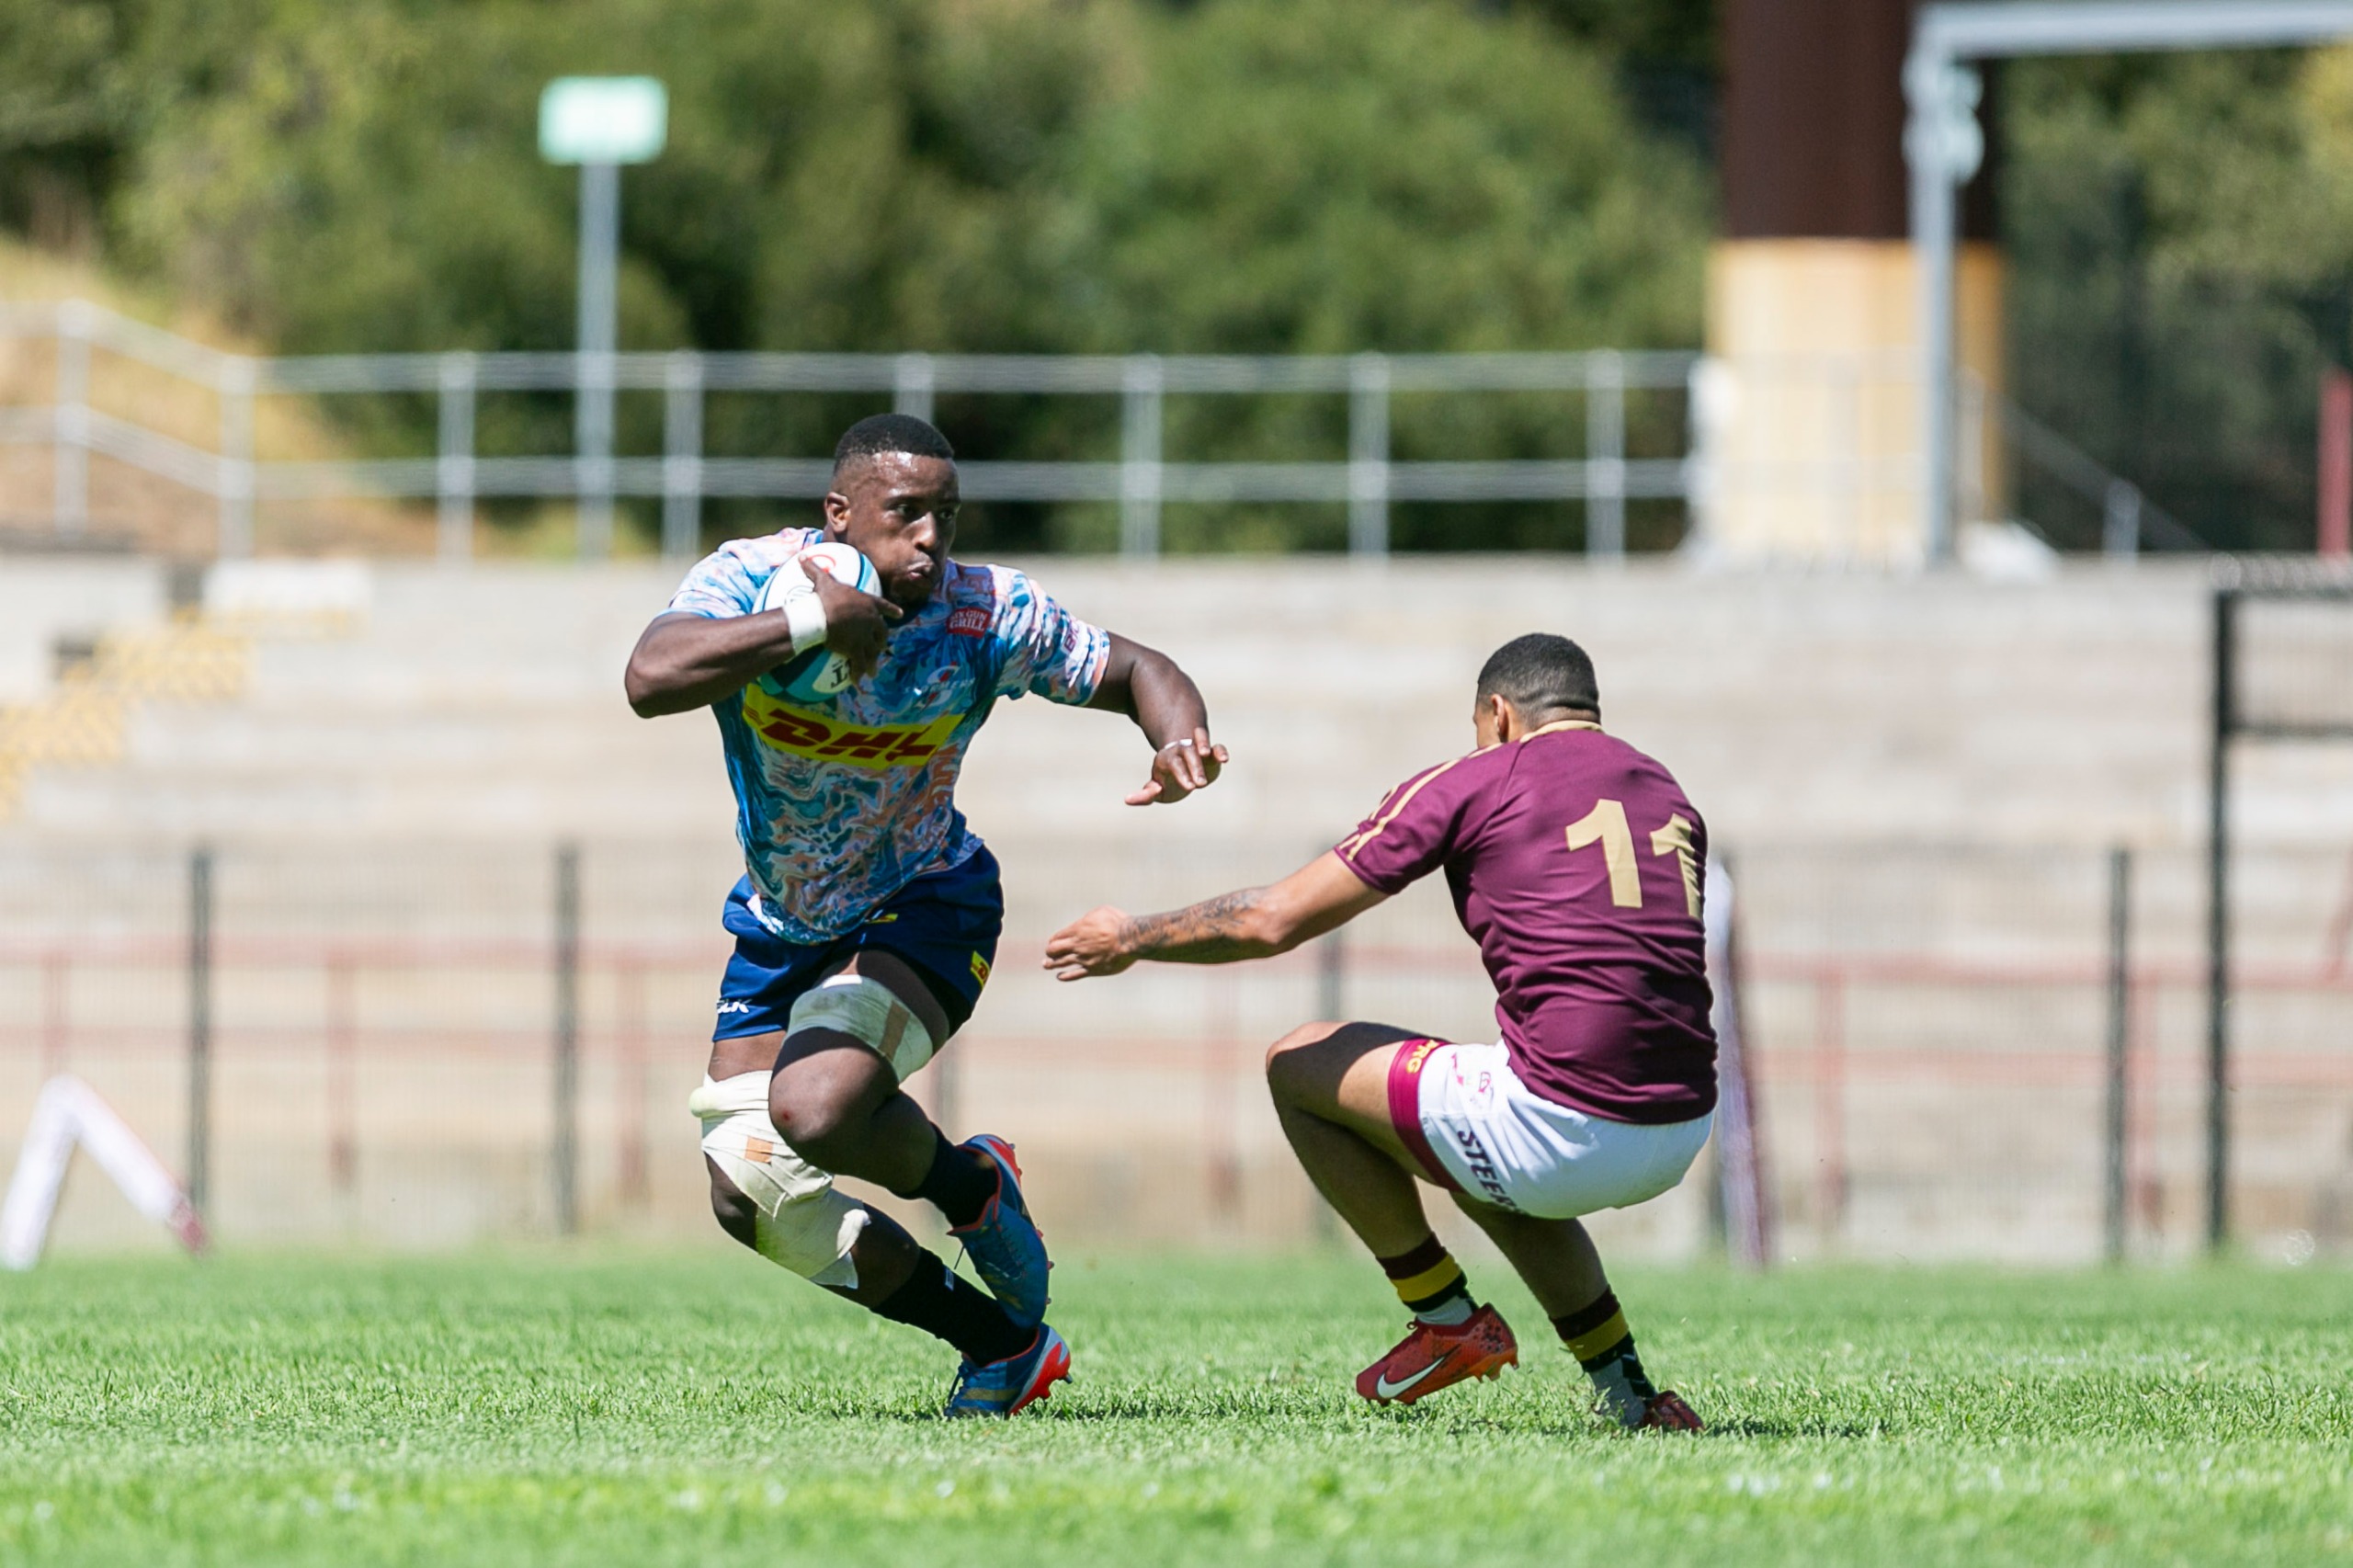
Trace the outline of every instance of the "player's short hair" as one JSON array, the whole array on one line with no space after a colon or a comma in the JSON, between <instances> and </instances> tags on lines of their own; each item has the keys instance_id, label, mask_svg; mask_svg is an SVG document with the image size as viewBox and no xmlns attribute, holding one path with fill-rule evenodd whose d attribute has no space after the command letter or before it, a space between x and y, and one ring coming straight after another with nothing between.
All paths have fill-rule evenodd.
<instances>
[{"instance_id":1,"label":"player's short hair","mask_svg":"<svg viewBox=\"0 0 2353 1568\"><path fill-rule=\"evenodd\" d=\"M1546 633L1530 633L1510 641L1490 655L1479 673L1476 700L1482 703L1491 695L1502 696L1525 716L1565 709L1599 712L1597 684L1592 660L1579 645L1565 637Z\"/></svg>"},{"instance_id":2,"label":"player's short hair","mask_svg":"<svg viewBox=\"0 0 2353 1568\"><path fill-rule=\"evenodd\" d=\"M953 461L955 454L947 438L929 422L909 415L892 413L861 418L847 428L837 442L834 456L834 471L836 475L856 460L885 454L904 454Z\"/></svg>"}]
</instances>

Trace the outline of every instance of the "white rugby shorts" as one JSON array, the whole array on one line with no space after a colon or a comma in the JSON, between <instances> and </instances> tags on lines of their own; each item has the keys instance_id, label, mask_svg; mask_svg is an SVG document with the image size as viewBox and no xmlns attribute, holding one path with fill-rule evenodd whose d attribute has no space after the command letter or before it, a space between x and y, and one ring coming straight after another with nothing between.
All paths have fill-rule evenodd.
<instances>
[{"instance_id":1,"label":"white rugby shorts","mask_svg":"<svg viewBox=\"0 0 2353 1568\"><path fill-rule=\"evenodd\" d=\"M1710 1135L1713 1113L1680 1123L1650 1125L1618 1122L1589 1115L1537 1095L1515 1074L1504 1044L1405 1041L1392 1059L1388 1083L1390 1117L1402 1141L1434 1181L1472 1198L1537 1218L1562 1219L1639 1204L1671 1189L1682 1179Z\"/></svg>"}]
</instances>

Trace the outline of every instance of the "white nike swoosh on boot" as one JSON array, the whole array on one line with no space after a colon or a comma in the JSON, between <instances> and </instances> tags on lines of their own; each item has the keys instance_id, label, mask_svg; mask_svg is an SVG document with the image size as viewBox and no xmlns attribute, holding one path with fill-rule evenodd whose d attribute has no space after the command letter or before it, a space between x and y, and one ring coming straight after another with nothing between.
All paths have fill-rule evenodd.
<instances>
[{"instance_id":1,"label":"white nike swoosh on boot","mask_svg":"<svg viewBox=\"0 0 2353 1568\"><path fill-rule=\"evenodd\" d=\"M1392 1383L1385 1374L1376 1379L1375 1393L1383 1400L1393 1399L1399 1394L1410 1391L1448 1363L1454 1353L1450 1350L1440 1358L1413 1375L1398 1382Z\"/></svg>"}]
</instances>

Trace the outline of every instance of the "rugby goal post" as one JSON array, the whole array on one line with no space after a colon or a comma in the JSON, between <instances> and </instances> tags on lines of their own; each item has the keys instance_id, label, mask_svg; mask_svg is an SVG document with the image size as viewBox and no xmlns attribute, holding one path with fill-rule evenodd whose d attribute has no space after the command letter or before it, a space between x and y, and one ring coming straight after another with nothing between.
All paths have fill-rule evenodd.
<instances>
[{"instance_id":1,"label":"rugby goal post","mask_svg":"<svg viewBox=\"0 0 2353 1568\"><path fill-rule=\"evenodd\" d=\"M2229 1244L2232 953L2232 756L2238 743L2353 743L2353 571L2341 562L2310 558L2223 558L2214 563L2212 600L2207 937L2206 1238L2209 1250L2219 1254Z\"/></svg>"},{"instance_id":2,"label":"rugby goal post","mask_svg":"<svg viewBox=\"0 0 2353 1568\"><path fill-rule=\"evenodd\" d=\"M167 1227L191 1254L201 1254L209 1244L206 1231L186 1191L138 1134L85 1082L69 1074L51 1078L40 1091L0 1214L0 1267L17 1271L31 1269L42 1254L65 1176L76 1148L85 1151L143 1217Z\"/></svg>"}]
</instances>

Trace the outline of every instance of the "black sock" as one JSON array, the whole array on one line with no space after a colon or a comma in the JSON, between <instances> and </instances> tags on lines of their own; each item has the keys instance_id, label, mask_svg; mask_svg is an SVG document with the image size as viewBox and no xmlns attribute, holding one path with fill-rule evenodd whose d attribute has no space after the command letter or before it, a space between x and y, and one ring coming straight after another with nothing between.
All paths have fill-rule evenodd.
<instances>
[{"instance_id":1,"label":"black sock","mask_svg":"<svg viewBox=\"0 0 2353 1568\"><path fill-rule=\"evenodd\" d=\"M969 1360L981 1365L1003 1360L1029 1347L1039 1331L1016 1324L993 1296L959 1278L937 1256L924 1250L908 1279L890 1297L871 1309L879 1315L925 1330L954 1346Z\"/></svg>"},{"instance_id":2,"label":"black sock","mask_svg":"<svg viewBox=\"0 0 2353 1568\"><path fill-rule=\"evenodd\" d=\"M1000 1176L995 1161L974 1150L953 1144L935 1130L936 1145L929 1169L915 1191L899 1196L924 1199L936 1206L951 1227L961 1228L977 1221L998 1190Z\"/></svg>"}]
</instances>

